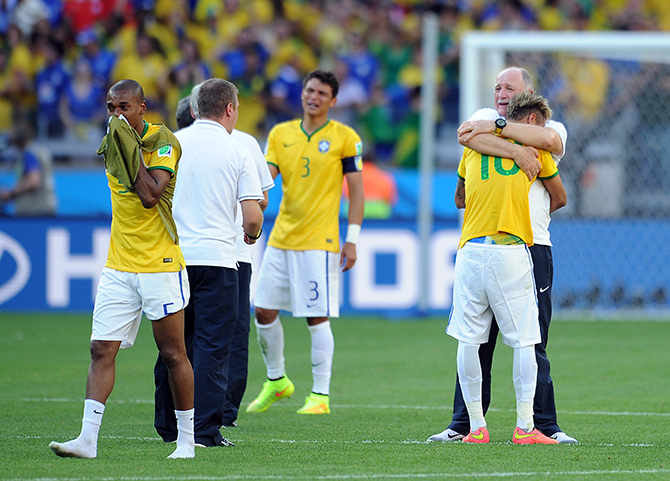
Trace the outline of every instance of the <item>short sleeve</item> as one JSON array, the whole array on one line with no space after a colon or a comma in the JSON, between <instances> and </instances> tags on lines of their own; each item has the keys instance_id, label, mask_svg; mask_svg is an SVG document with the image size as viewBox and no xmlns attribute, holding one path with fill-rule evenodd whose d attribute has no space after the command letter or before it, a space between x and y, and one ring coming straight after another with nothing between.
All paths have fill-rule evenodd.
<instances>
[{"instance_id":1,"label":"short sleeve","mask_svg":"<svg viewBox=\"0 0 670 481\"><path fill-rule=\"evenodd\" d=\"M355 172L361 172L363 169L362 155L363 151L363 146L361 138L358 135L353 129L348 129L348 135L343 147L342 155L343 173L345 174Z\"/></svg>"},{"instance_id":2,"label":"short sleeve","mask_svg":"<svg viewBox=\"0 0 670 481\"><path fill-rule=\"evenodd\" d=\"M556 163L560 162L565 153L565 149L567 144L567 131L565 127L562 123L556 121L550 120L546 123L545 128L550 128L556 131L560 138L561 138L562 144L563 149L560 155L552 154Z\"/></svg>"},{"instance_id":3,"label":"short sleeve","mask_svg":"<svg viewBox=\"0 0 670 481\"><path fill-rule=\"evenodd\" d=\"M495 109L488 108L484 108L476 111L467 121L491 120L495 120L501 117Z\"/></svg>"},{"instance_id":4,"label":"short sleeve","mask_svg":"<svg viewBox=\"0 0 670 481\"><path fill-rule=\"evenodd\" d=\"M465 159L467 152L467 151L471 149L466 148L464 151L461 159L458 166L457 174L460 178L464 180L465 178L466 172L464 159Z\"/></svg>"},{"instance_id":5,"label":"short sleeve","mask_svg":"<svg viewBox=\"0 0 670 481\"><path fill-rule=\"evenodd\" d=\"M265 159L266 163L274 165L279 170L278 160L277 155L275 143L276 131L276 126L269 133L265 149Z\"/></svg>"},{"instance_id":6,"label":"short sleeve","mask_svg":"<svg viewBox=\"0 0 670 481\"><path fill-rule=\"evenodd\" d=\"M173 175L175 174L177 161L178 161L177 153L178 149L175 149L173 145L168 144L151 153L149 164L147 167L148 170L159 169L167 170Z\"/></svg>"},{"instance_id":7,"label":"short sleeve","mask_svg":"<svg viewBox=\"0 0 670 481\"><path fill-rule=\"evenodd\" d=\"M540 158L541 168L538 174L538 179L550 179L558 174L558 169L556 163L551 155L548 151L540 150Z\"/></svg>"},{"instance_id":8,"label":"short sleeve","mask_svg":"<svg viewBox=\"0 0 670 481\"><path fill-rule=\"evenodd\" d=\"M39 160L36 155L29 151L25 151L24 156L23 175L26 175L35 171L41 170Z\"/></svg>"},{"instance_id":9,"label":"short sleeve","mask_svg":"<svg viewBox=\"0 0 670 481\"><path fill-rule=\"evenodd\" d=\"M242 166L238 183L238 201L251 200L262 200L264 197L261 188L260 180L252 158L248 153L248 149L244 148L247 152L239 155L242 157Z\"/></svg>"}]
</instances>

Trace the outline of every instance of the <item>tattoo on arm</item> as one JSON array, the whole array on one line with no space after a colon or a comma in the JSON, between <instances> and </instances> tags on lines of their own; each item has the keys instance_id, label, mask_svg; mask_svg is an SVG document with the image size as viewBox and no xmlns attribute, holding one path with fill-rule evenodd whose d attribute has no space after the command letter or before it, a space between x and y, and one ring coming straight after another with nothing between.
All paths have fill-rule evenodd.
<instances>
[{"instance_id":1,"label":"tattoo on arm","mask_svg":"<svg viewBox=\"0 0 670 481\"><path fill-rule=\"evenodd\" d=\"M456 205L460 208L461 204L463 207L465 204L465 184L463 179L459 178L458 181L455 194L455 201Z\"/></svg>"}]
</instances>

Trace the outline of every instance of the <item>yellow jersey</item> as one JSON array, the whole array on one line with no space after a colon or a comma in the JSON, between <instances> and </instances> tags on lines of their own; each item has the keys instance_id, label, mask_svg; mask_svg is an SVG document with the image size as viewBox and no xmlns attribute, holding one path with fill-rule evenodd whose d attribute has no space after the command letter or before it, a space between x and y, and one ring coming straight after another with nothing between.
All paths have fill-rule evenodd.
<instances>
[{"instance_id":1,"label":"yellow jersey","mask_svg":"<svg viewBox=\"0 0 670 481\"><path fill-rule=\"evenodd\" d=\"M309 136L302 128L302 121L297 119L276 125L269 133L266 151L266 161L278 169L282 177L283 199L267 245L277 248L295 250L324 250L339 253L339 211L345 173L362 171L362 140L352 128L331 119L322 127Z\"/></svg>"},{"instance_id":2,"label":"yellow jersey","mask_svg":"<svg viewBox=\"0 0 670 481\"><path fill-rule=\"evenodd\" d=\"M502 233L511 234L520 238L529 246L533 244L533 234L531 226L530 211L528 195L531 184L524 172L516 165L512 159L488 156L465 148L458 170L458 176L465 181L465 212L459 249L469 240L474 238ZM540 150L540 162L542 167L536 179L548 179L558 175L558 169L549 152Z\"/></svg>"},{"instance_id":3,"label":"yellow jersey","mask_svg":"<svg viewBox=\"0 0 670 481\"><path fill-rule=\"evenodd\" d=\"M179 271L185 264L180 248L171 237L161 217L157 205L149 209L144 208L137 194L127 191L117 178L107 172L108 184L111 192L112 212L111 236L106 267L121 271L141 273L172 272ZM166 146L154 152L143 152L143 159L148 170L163 169L171 173L171 178L164 194L169 196L171 200L175 185L179 158L178 149ZM159 126L146 123L142 138L153 134L159 130Z\"/></svg>"}]
</instances>

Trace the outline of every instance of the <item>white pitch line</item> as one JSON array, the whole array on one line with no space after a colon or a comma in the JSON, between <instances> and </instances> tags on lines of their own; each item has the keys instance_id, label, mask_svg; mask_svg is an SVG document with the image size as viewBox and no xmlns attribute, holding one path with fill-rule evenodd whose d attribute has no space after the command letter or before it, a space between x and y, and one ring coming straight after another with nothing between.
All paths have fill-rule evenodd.
<instances>
[{"instance_id":1,"label":"white pitch line","mask_svg":"<svg viewBox=\"0 0 670 481\"><path fill-rule=\"evenodd\" d=\"M362 408L369 409L424 410L452 410L453 406L423 406L401 405L346 405L332 404L331 407L342 409L358 409ZM607 416L631 416L654 417L670 417L670 413L666 412L661 413L624 411L620 412L600 411L571 411L559 410L558 414L592 416L596 415ZM82 401L78 399L77 400L64 398L24 398L17 400L21 402L52 402L75 403L81 403ZM126 404L154 404L155 400L137 399L129 400L116 400L110 401L111 403ZM509 409L489 408L488 412L516 412L516 409Z\"/></svg>"},{"instance_id":2,"label":"white pitch line","mask_svg":"<svg viewBox=\"0 0 670 481\"><path fill-rule=\"evenodd\" d=\"M551 476L591 476L614 475L642 475L670 473L670 469L649 469L647 470L590 470L578 471L508 472L470 473L466 472L456 473L414 473L380 474L372 473L368 474L332 475L315 475L294 476L272 475L243 475L201 476L196 475L173 477L114 477L108 476L97 478L57 478L53 477L45 478L6 478L6 481L82 481L86 480L97 481L158 481L163 480L170 481L174 480L197 481L240 480L252 479L259 480L345 480L368 479L393 479L476 478L544 477Z\"/></svg>"},{"instance_id":3,"label":"white pitch line","mask_svg":"<svg viewBox=\"0 0 670 481\"><path fill-rule=\"evenodd\" d=\"M397 440L379 440L369 439L353 440L297 439L284 439L273 438L259 441L257 440L252 441L258 443L296 444L357 445L357 444L372 445L378 445L382 444L391 445L411 445L424 444L439 445L442 443L436 442L429 442L423 439ZM653 448L668 448L666 444L634 443L615 444L613 443L593 443L581 442L573 446L608 447L612 447ZM162 443L164 442L159 436L130 436L104 435L99 437L106 439L127 440L133 440ZM29 439L49 440L51 438L47 436L37 435L18 435L10 439L24 440ZM512 441L493 441L489 444L498 445L512 445ZM246 439L234 438L235 443L245 443Z\"/></svg>"}]
</instances>

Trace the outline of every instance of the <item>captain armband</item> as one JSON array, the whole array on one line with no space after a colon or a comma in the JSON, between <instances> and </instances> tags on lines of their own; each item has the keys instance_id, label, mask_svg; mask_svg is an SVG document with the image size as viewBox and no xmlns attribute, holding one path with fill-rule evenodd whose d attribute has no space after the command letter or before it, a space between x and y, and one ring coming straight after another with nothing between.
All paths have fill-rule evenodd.
<instances>
[{"instance_id":1,"label":"captain armband","mask_svg":"<svg viewBox=\"0 0 670 481\"><path fill-rule=\"evenodd\" d=\"M355 172L361 172L363 168L362 155L351 156L353 157L342 158L343 174Z\"/></svg>"}]
</instances>

